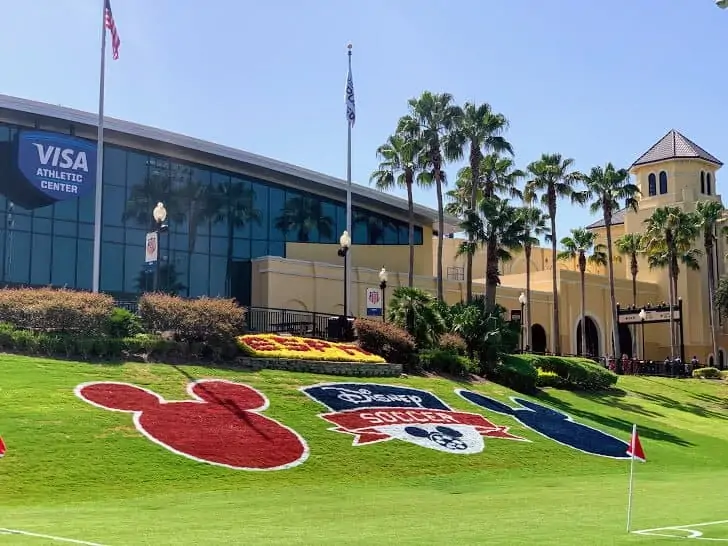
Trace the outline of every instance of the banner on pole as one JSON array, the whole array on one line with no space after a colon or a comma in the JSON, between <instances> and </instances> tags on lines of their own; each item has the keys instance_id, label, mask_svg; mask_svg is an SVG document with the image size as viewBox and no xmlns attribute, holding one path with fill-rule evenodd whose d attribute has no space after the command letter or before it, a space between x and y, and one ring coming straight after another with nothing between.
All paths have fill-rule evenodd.
<instances>
[{"instance_id":1,"label":"banner on pole","mask_svg":"<svg viewBox=\"0 0 728 546\"><path fill-rule=\"evenodd\" d=\"M146 234L145 255L145 263L149 265L157 262L158 256L158 232L150 232Z\"/></svg>"},{"instance_id":2,"label":"banner on pole","mask_svg":"<svg viewBox=\"0 0 728 546\"><path fill-rule=\"evenodd\" d=\"M382 316L382 293L381 289L377 288L367 288L366 291L367 316Z\"/></svg>"}]
</instances>

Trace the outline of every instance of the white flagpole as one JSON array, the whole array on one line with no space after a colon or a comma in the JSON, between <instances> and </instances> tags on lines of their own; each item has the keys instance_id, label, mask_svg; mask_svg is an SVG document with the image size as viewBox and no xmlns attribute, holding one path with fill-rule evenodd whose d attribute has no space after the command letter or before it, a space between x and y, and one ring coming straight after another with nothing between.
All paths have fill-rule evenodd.
<instances>
[{"instance_id":1,"label":"white flagpole","mask_svg":"<svg viewBox=\"0 0 728 546\"><path fill-rule=\"evenodd\" d=\"M98 125L97 146L96 180L95 195L94 230L93 259L93 273L92 286L95 293L100 291L101 240L102 214L102 208L103 148L104 114L105 68L106 30L105 22L106 14L106 4L105 0L101 0L102 8L102 26L100 70L99 91Z\"/></svg>"},{"instance_id":2,"label":"white flagpole","mask_svg":"<svg viewBox=\"0 0 728 546\"><path fill-rule=\"evenodd\" d=\"M631 460L630 467L629 490L628 496L627 519L627 532L629 533L631 529L631 520L632 506L633 488L634 466L635 459L634 446L635 445L631 445ZM633 424L633 429L630 444L634 444L633 440L636 435L636 424Z\"/></svg>"},{"instance_id":3,"label":"white flagpole","mask_svg":"<svg viewBox=\"0 0 728 546\"><path fill-rule=\"evenodd\" d=\"M346 199L346 229L353 240L352 225L352 196L351 192L352 180L352 122L347 111L347 176ZM351 316L351 245L345 256L345 272L346 282L345 291L347 307L344 311L347 317ZM353 106L354 96L353 87L349 90L349 79L351 73L352 45L350 42L347 46L348 50L348 67L347 90L347 108L349 104L349 92L351 92L351 101Z\"/></svg>"}]
</instances>

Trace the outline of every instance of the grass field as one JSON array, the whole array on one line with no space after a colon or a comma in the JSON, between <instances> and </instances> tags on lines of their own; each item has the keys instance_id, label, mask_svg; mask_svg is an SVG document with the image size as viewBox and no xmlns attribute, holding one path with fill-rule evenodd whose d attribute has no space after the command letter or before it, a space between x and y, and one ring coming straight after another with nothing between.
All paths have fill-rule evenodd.
<instances>
[{"instance_id":1,"label":"grass field","mask_svg":"<svg viewBox=\"0 0 728 546\"><path fill-rule=\"evenodd\" d=\"M636 465L633 528L647 533L625 533L629 462L586 455L542 437L508 417L491 415L455 395L454 389L466 387L505 401L514 393L491 383L467 385L441 379L408 378L376 381L431 390L457 410L484 414L531 443L487 438L484 452L473 455L452 455L396 440L352 447L353 436L328 430L332 425L317 417L325 408L303 395L297 387L342 379L271 371L251 373L191 366L86 364L0 355L0 431L9 451L0 461L0 545L62 544L56 540L8 531L20 531L105 545L172 544L585 544L655 544L680 541L687 537L728 542L728 469L724 463L728 449L728 414L725 382L624 377L619 380L620 393L599 396L549 390L539 400L564 411L580 421L628 440L633 421L638 425L648 462ZM252 385L271 399L265 414L296 430L307 441L311 456L296 468L272 472L246 472L196 462L155 445L135 430L130 413L108 412L85 403L73 394L77 384L93 381L123 381L146 387L173 401L187 399L186 384L196 378L224 378Z\"/></svg>"}]
</instances>

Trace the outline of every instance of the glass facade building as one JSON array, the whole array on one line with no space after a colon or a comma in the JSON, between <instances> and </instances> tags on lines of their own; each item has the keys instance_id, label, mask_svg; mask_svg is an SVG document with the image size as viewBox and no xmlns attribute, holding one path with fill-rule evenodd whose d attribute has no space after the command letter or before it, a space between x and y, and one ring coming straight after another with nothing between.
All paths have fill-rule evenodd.
<instances>
[{"instance_id":1,"label":"glass facade building","mask_svg":"<svg viewBox=\"0 0 728 546\"><path fill-rule=\"evenodd\" d=\"M152 211L157 202L163 202L168 212L168 230L159 235L159 288L188 297L207 295L235 296L242 305L250 302L251 260L263 256L286 256L286 242L338 244L339 236L345 228L345 203L323 197L301 188L288 187L265 180L106 142L104 148L101 276L100 289L121 298L134 297L141 292L152 290L156 269L145 264L145 240L147 232L154 229ZM13 197L12 187L24 183L18 172L18 137L30 127L0 122L0 251L2 284L49 285L91 290L92 274L95 191L90 191L77 197L59 200L46 205L26 208ZM376 245L408 245L408 226L406 222L354 206L352 243ZM40 117L33 128L67 136L74 133L73 124L56 121L48 128ZM423 230L418 225L415 229L415 244L422 245Z\"/></svg>"}]
</instances>

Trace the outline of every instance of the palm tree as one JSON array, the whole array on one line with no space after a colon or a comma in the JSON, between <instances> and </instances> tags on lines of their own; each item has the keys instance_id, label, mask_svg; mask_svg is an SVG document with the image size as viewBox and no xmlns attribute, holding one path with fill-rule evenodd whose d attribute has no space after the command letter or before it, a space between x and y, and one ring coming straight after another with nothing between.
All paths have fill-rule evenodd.
<instances>
[{"instance_id":1,"label":"palm tree","mask_svg":"<svg viewBox=\"0 0 728 546\"><path fill-rule=\"evenodd\" d=\"M255 193L252 188L240 182L221 185L215 189L219 205L218 212L212 222L217 223L225 223L227 230L227 258L226 281L226 294L231 295L232 289L233 243L234 231L252 222L261 223L261 212L255 208Z\"/></svg>"},{"instance_id":2,"label":"palm tree","mask_svg":"<svg viewBox=\"0 0 728 546\"><path fill-rule=\"evenodd\" d=\"M469 148L469 162L471 185L467 203L467 209L475 211L478 202L480 185L480 168L484 152L507 153L513 155L512 145L502 136L509 126L508 121L503 114L493 112L489 103L477 104L466 102L458 116L456 129L450 133L447 147L453 150L459 160L465 148ZM472 301L473 256L467 253L466 260L466 279L467 301ZM491 188L485 188L484 197L493 197L494 193Z\"/></svg>"},{"instance_id":3,"label":"palm tree","mask_svg":"<svg viewBox=\"0 0 728 546\"><path fill-rule=\"evenodd\" d=\"M446 324L437 307L435 299L427 292L421 289L400 286L394 289L387 311L388 319L391 323L405 329L413 336L420 346L432 346L446 330Z\"/></svg>"},{"instance_id":4,"label":"palm tree","mask_svg":"<svg viewBox=\"0 0 728 546\"><path fill-rule=\"evenodd\" d=\"M630 271L632 279L632 292L633 298L632 305L637 306L637 276L639 272L638 256L643 252L643 241L641 233L626 233L615 241L615 245L618 252L622 255L630 258ZM637 342L636 335L636 325L632 325L632 342L633 340L632 354L636 355L636 346ZM641 356L644 360L644 355Z\"/></svg>"},{"instance_id":5,"label":"palm tree","mask_svg":"<svg viewBox=\"0 0 728 546\"><path fill-rule=\"evenodd\" d=\"M558 289L557 282L557 256L556 223L555 218L558 198L569 198L572 203L582 204L586 201L584 194L575 189L582 175L572 169L574 160L570 158L563 158L561 154L543 154L540 159L528 165L527 170L530 179L527 183L524 192L524 199L529 205L538 198L547 211L550 221L552 253L552 273L554 340L554 351L557 355L561 354Z\"/></svg>"},{"instance_id":6,"label":"palm tree","mask_svg":"<svg viewBox=\"0 0 728 546\"><path fill-rule=\"evenodd\" d=\"M523 230L520 235L520 242L524 251L526 264L526 315L525 319L526 329L526 345L531 345L531 290L530 286L531 276L531 258L533 246L538 245L542 236L550 241L550 231L546 224L547 217L540 209L531 207L520 207L517 211L520 224Z\"/></svg>"},{"instance_id":7,"label":"palm tree","mask_svg":"<svg viewBox=\"0 0 728 546\"><path fill-rule=\"evenodd\" d=\"M429 173L423 170L423 147L421 142L418 138L400 133L396 133L388 138L386 142L377 149L376 153L380 162L377 168L370 176L370 183L374 183L377 190L387 191L396 186L403 187L407 189L409 236L408 234L409 254L408 285L411 289L414 285L414 268L415 256L414 233L414 210L413 187L416 182L426 185L430 182Z\"/></svg>"},{"instance_id":8,"label":"palm tree","mask_svg":"<svg viewBox=\"0 0 728 546\"><path fill-rule=\"evenodd\" d=\"M507 200L494 197L484 198L479 202L477 212L470 211L461 225L463 229L468 236L468 240L462 242L458 250L458 255L473 253L476 245L494 245L493 255L497 258L492 262L488 261L486 269L486 296L485 300L486 310L491 310L495 308L496 291L500 281L499 263L512 259L511 251L521 248L523 228L522 221L517 209L509 204Z\"/></svg>"},{"instance_id":9,"label":"palm tree","mask_svg":"<svg viewBox=\"0 0 728 546\"><path fill-rule=\"evenodd\" d=\"M446 197L449 202L445 206L445 212L450 215L462 219L464 219L469 208L468 204L472 186L471 172L469 167L464 167L458 171L454 189L446 191ZM482 192L478 191L478 199L482 198Z\"/></svg>"},{"instance_id":10,"label":"palm tree","mask_svg":"<svg viewBox=\"0 0 728 546\"><path fill-rule=\"evenodd\" d=\"M607 263L609 278L613 344L615 358L619 359L621 352L619 336L619 328L614 277L614 260L611 231L613 215L623 206L636 212L638 208L638 197L640 192L637 186L631 183L629 172L625 169L616 169L612 163L607 163L604 168L598 166L592 168L590 173L583 178L587 200L591 200L590 209L592 213L602 213L606 231Z\"/></svg>"},{"instance_id":11,"label":"palm tree","mask_svg":"<svg viewBox=\"0 0 728 546\"><path fill-rule=\"evenodd\" d=\"M443 269L444 206L443 199L443 187L446 183L446 177L443 169L445 161L457 157L457 150L451 140L447 138L457 125L461 111L454 103L453 95L446 93L436 94L426 90L419 98L413 98L408 101L409 109L409 114L401 118L398 125L397 133L403 133L422 142L425 149L424 155L426 168L431 174L433 182L436 188L438 212L437 292L437 298L444 302Z\"/></svg>"},{"instance_id":12,"label":"palm tree","mask_svg":"<svg viewBox=\"0 0 728 546\"><path fill-rule=\"evenodd\" d=\"M651 216L645 220L644 246L650 268L667 267L669 280L670 326L671 359L675 357L676 335L672 309L675 305L677 296L677 283L679 275L679 261L694 269L698 268L697 258L701 252L693 248L693 242L699 234L699 226L696 216L684 211L679 207L668 206L655 209Z\"/></svg>"},{"instance_id":13,"label":"palm tree","mask_svg":"<svg viewBox=\"0 0 728 546\"><path fill-rule=\"evenodd\" d=\"M724 206L718 201L702 201L697 203L695 214L703 233L703 245L707 261L707 270L709 301L711 339L714 358L717 359L717 349L714 300L716 287L714 253L716 238L716 228L725 211Z\"/></svg>"},{"instance_id":14,"label":"palm tree","mask_svg":"<svg viewBox=\"0 0 728 546\"><path fill-rule=\"evenodd\" d=\"M558 259L563 261L568 260L577 261L580 274L581 300L581 316L580 320L581 328L581 345L578 349L581 355L587 355L586 330L586 303L585 274L587 262L603 265L607 260L604 245L596 244L597 237L596 233L587 230L583 228L576 228L571 230L571 236L563 237L560 242L565 249L558 253ZM591 255L587 256L590 251Z\"/></svg>"}]
</instances>

